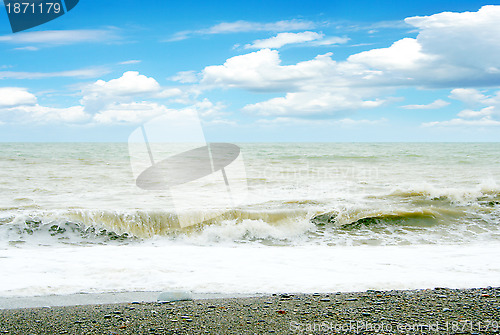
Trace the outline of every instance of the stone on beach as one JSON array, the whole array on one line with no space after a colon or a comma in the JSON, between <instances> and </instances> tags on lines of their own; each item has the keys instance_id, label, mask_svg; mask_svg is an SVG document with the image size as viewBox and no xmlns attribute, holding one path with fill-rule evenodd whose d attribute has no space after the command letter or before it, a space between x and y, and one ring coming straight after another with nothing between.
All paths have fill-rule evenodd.
<instances>
[{"instance_id":1,"label":"stone on beach","mask_svg":"<svg viewBox=\"0 0 500 335\"><path fill-rule=\"evenodd\" d=\"M162 292L159 296L157 300L160 302L165 302L184 301L193 300L193 297L192 292L188 291L169 291L167 292Z\"/></svg>"}]
</instances>

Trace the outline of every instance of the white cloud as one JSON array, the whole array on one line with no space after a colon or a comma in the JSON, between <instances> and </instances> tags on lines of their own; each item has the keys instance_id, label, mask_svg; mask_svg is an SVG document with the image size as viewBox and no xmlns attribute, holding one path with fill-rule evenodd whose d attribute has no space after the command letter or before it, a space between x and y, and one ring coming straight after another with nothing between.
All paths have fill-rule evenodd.
<instances>
[{"instance_id":1,"label":"white cloud","mask_svg":"<svg viewBox=\"0 0 500 335\"><path fill-rule=\"evenodd\" d=\"M424 17L407 18L405 22L419 30L417 38L404 38L395 42L389 47L370 50L352 55L346 61L340 62L330 61L322 73L308 74L325 79L327 73L334 80L341 80L343 84L379 87L413 86L440 87L468 87L480 85L500 85L500 58L495 55L500 54L500 24L500 6L484 6L478 12L454 13L442 13ZM294 68L313 64L313 60L287 66L280 66L279 54L264 49L258 52L229 58L224 65L206 67L202 73L203 77L202 82L225 86L252 89L259 86L269 88L275 86L285 87L298 86L293 82L300 78L310 82L310 77L298 75ZM276 43L272 46L279 46L298 34L294 34L281 39L263 40L258 43Z\"/></svg>"},{"instance_id":2,"label":"white cloud","mask_svg":"<svg viewBox=\"0 0 500 335\"><path fill-rule=\"evenodd\" d=\"M317 40L310 43L313 46L327 46L331 45L342 44L347 43L350 39L346 37L345 37L331 36L333 37L328 37Z\"/></svg>"},{"instance_id":3,"label":"white cloud","mask_svg":"<svg viewBox=\"0 0 500 335\"><path fill-rule=\"evenodd\" d=\"M405 19L406 24L417 28L417 38L404 38L385 48L374 49L352 55L344 61L334 61L331 54L320 55L313 59L290 65L282 65L278 51L265 49L227 59L223 65L207 66L201 73L200 83L205 87L239 88L253 91L286 92L284 96L246 106L244 110L267 115L329 114L344 110L353 110L378 106L386 99L376 98L378 94L400 87L465 87L500 85L500 46L497 42L500 38L500 6L484 6L478 12L454 13L442 13L424 17L416 17ZM299 34L279 34L271 39L256 41L251 47L279 47L287 43L314 37ZM427 105L409 105L407 109L426 109L444 107L446 102L439 100ZM450 97L462 95L465 100L466 91L454 91ZM308 43L322 41L317 39Z\"/></svg>"},{"instance_id":4,"label":"white cloud","mask_svg":"<svg viewBox=\"0 0 500 335\"><path fill-rule=\"evenodd\" d=\"M437 126L444 127L461 127L465 126L469 127L473 126L474 127L481 127L500 126L500 121L495 120L485 117L477 120L466 120L458 118L447 121L438 121L430 122L422 124L422 126L427 127L433 127Z\"/></svg>"},{"instance_id":5,"label":"white cloud","mask_svg":"<svg viewBox=\"0 0 500 335\"><path fill-rule=\"evenodd\" d=\"M141 75L135 71L128 71L123 74L122 77L108 81L99 80L83 89L83 97L81 101L87 111L94 112L101 110L107 105L114 102L120 101L122 102L130 99L134 96L147 94L151 94L159 92L161 88L159 84L154 78Z\"/></svg>"},{"instance_id":6,"label":"white cloud","mask_svg":"<svg viewBox=\"0 0 500 335\"><path fill-rule=\"evenodd\" d=\"M136 64L143 62L140 60L127 60L129 61L124 61L117 64L123 65L127 65Z\"/></svg>"},{"instance_id":7,"label":"white cloud","mask_svg":"<svg viewBox=\"0 0 500 335\"><path fill-rule=\"evenodd\" d=\"M22 47L14 48L14 50L29 51L38 51L39 49L38 47L30 46L25 46L27 47Z\"/></svg>"},{"instance_id":8,"label":"white cloud","mask_svg":"<svg viewBox=\"0 0 500 335\"><path fill-rule=\"evenodd\" d=\"M262 102L245 106L242 110L263 115L296 116L323 115L331 115L329 116L341 115L347 111L352 111L361 109L378 107L384 103L384 100L375 99L373 100L364 100L367 98L354 90L347 88L324 91L312 91L287 93L285 97L281 97L275 98Z\"/></svg>"},{"instance_id":9,"label":"white cloud","mask_svg":"<svg viewBox=\"0 0 500 335\"><path fill-rule=\"evenodd\" d=\"M483 71L488 71L489 68L498 68L500 62L497 56L500 50L500 46L497 42L500 35L500 25L498 25L500 17L500 6L483 6L478 12L465 12L461 13L445 12L429 16L407 18L405 22L415 27L419 28L420 31L417 39L422 46L424 52L431 53L439 55L448 62L461 67L476 67Z\"/></svg>"},{"instance_id":10,"label":"white cloud","mask_svg":"<svg viewBox=\"0 0 500 335\"><path fill-rule=\"evenodd\" d=\"M87 68L85 69L81 69L65 71L55 72L28 72L6 71L0 71L0 79L40 79L49 78L64 77L87 78L94 78L106 74L110 72L107 68Z\"/></svg>"},{"instance_id":11,"label":"white cloud","mask_svg":"<svg viewBox=\"0 0 500 335\"><path fill-rule=\"evenodd\" d=\"M175 120L180 120L188 118L194 118L198 119L199 116L206 118L206 123L221 121L218 117L224 115L221 111L226 107L221 103L212 103L208 98L181 109L172 109L160 104L146 101L127 103L116 103L108 105L102 110L94 115L93 119L94 123L107 124L121 124L125 123L134 124L139 124L160 115L166 116Z\"/></svg>"},{"instance_id":12,"label":"white cloud","mask_svg":"<svg viewBox=\"0 0 500 335\"><path fill-rule=\"evenodd\" d=\"M429 104L423 104L419 105L419 104L412 105L408 105L402 106L402 108L409 109L438 109L446 106L450 104L450 103L440 99L438 99L433 102Z\"/></svg>"},{"instance_id":13,"label":"white cloud","mask_svg":"<svg viewBox=\"0 0 500 335\"><path fill-rule=\"evenodd\" d=\"M181 89L177 88L166 88L168 89L163 89L163 90L155 94L154 96L158 98L169 98L183 95L184 92Z\"/></svg>"},{"instance_id":14,"label":"white cloud","mask_svg":"<svg viewBox=\"0 0 500 335\"><path fill-rule=\"evenodd\" d=\"M51 123L55 122L72 123L79 123L87 121L90 119L90 115L84 112L83 106L75 106L67 108L57 108L42 106L37 104L32 106L21 106L4 110L10 113L8 114L14 114L10 117L18 122L39 123Z\"/></svg>"},{"instance_id":15,"label":"white cloud","mask_svg":"<svg viewBox=\"0 0 500 335\"><path fill-rule=\"evenodd\" d=\"M209 108L205 105L197 105L189 99L190 91L181 89L176 87L171 87L163 88L154 78L142 75L135 71L129 71L124 73L121 77L107 81L99 80L83 89L82 94L81 103L84 107L86 112L93 114L93 122L109 124L118 123L140 123L161 114L170 113L174 111L164 105L146 100L147 98L158 99L175 98L173 102L182 103L191 103L193 111L200 110L208 115L212 111L220 107L215 105Z\"/></svg>"},{"instance_id":16,"label":"white cloud","mask_svg":"<svg viewBox=\"0 0 500 335\"><path fill-rule=\"evenodd\" d=\"M268 23L246 21L240 20L241 21L229 22L222 22L206 29L182 31L175 34L166 41L178 41L186 39L196 35L208 35L219 34L238 33L262 31L269 31L273 32L301 30L314 28L316 24L310 21L300 20L286 20Z\"/></svg>"},{"instance_id":17,"label":"white cloud","mask_svg":"<svg viewBox=\"0 0 500 335\"><path fill-rule=\"evenodd\" d=\"M424 64L418 64L417 73L405 73L430 86L457 87L462 87L482 85L491 86L500 84L500 60L497 56L500 52L500 46L497 42L500 37L500 6L483 6L479 11L458 13L446 12L429 16L408 18L404 21L420 30L416 40L421 47L419 51L429 57Z\"/></svg>"},{"instance_id":18,"label":"white cloud","mask_svg":"<svg viewBox=\"0 0 500 335\"><path fill-rule=\"evenodd\" d=\"M76 123L83 122L89 119L91 115L85 114L83 106L75 106L67 108L58 108L42 106L37 103L37 97L24 88L8 87L0 88L0 111L9 119L18 122L27 122L46 123L55 122Z\"/></svg>"},{"instance_id":19,"label":"white cloud","mask_svg":"<svg viewBox=\"0 0 500 335\"><path fill-rule=\"evenodd\" d=\"M353 30L367 30L372 32L370 33L374 33L377 32L382 29L407 29L410 27L409 26L405 21L401 20L395 20L391 21L382 21L363 26L356 25Z\"/></svg>"},{"instance_id":20,"label":"white cloud","mask_svg":"<svg viewBox=\"0 0 500 335\"><path fill-rule=\"evenodd\" d=\"M494 115L495 113L495 108L494 106L490 106L482 109L478 111L470 110L464 110L458 113L457 115L462 118L470 119L475 118L490 117Z\"/></svg>"},{"instance_id":21,"label":"white cloud","mask_svg":"<svg viewBox=\"0 0 500 335\"><path fill-rule=\"evenodd\" d=\"M221 111L227 107L221 102L214 103L209 100L209 99L206 98L201 101L195 103L192 107L188 107L188 109L192 109L198 112L201 116L206 117L216 117L224 115L225 114Z\"/></svg>"},{"instance_id":22,"label":"white cloud","mask_svg":"<svg viewBox=\"0 0 500 335\"><path fill-rule=\"evenodd\" d=\"M220 102L214 103L207 99L200 101L189 101L190 105L177 110L171 109L160 103L148 101L133 101L142 98L146 97L155 98L165 98L180 97L187 100L187 93L178 88L162 88L154 78L145 76L133 71L123 73L121 77L107 81L99 80L85 87L81 92L82 97L79 105L66 108L44 106L37 104L37 97L24 88L8 87L0 88L0 112L10 122L33 123L48 123L52 122L77 123L90 125L103 124L135 124L140 123L159 115L166 115L175 119L200 115L204 117L209 121L222 115L222 110L226 107Z\"/></svg>"},{"instance_id":23,"label":"white cloud","mask_svg":"<svg viewBox=\"0 0 500 335\"><path fill-rule=\"evenodd\" d=\"M160 86L154 78L139 74L139 72L133 71L127 71L119 78L108 81L98 80L87 88L87 92L93 92L104 95L122 96L123 95L132 95L156 92L160 90Z\"/></svg>"},{"instance_id":24,"label":"white cloud","mask_svg":"<svg viewBox=\"0 0 500 335\"><path fill-rule=\"evenodd\" d=\"M287 32L283 33L280 33L273 37L266 39L257 40L252 43L245 46L246 49L265 49L263 48L277 49L283 47L284 45L302 43L322 39L325 35L310 31L305 32L297 33L291 33Z\"/></svg>"},{"instance_id":25,"label":"white cloud","mask_svg":"<svg viewBox=\"0 0 500 335\"><path fill-rule=\"evenodd\" d=\"M460 118L469 119L491 119L500 116L500 90L494 95L487 96L476 89L457 88L451 91L449 97L456 100L460 101L469 107L478 107L482 109L478 110L468 109L463 110L456 115Z\"/></svg>"},{"instance_id":26,"label":"white cloud","mask_svg":"<svg viewBox=\"0 0 500 335\"><path fill-rule=\"evenodd\" d=\"M453 89L450 94L449 97L453 99L458 100L468 105L477 105L483 103L487 98L486 96L481 93L476 89L470 89L472 88L467 89L463 88L456 88L458 89Z\"/></svg>"},{"instance_id":27,"label":"white cloud","mask_svg":"<svg viewBox=\"0 0 500 335\"><path fill-rule=\"evenodd\" d=\"M210 86L237 87L257 91L282 91L297 90L298 88L313 82L326 80L331 81L332 78L327 76L333 72L336 62L331 59L331 53L317 56L315 59L293 65L282 66L278 51L267 49L263 49L251 53L230 58L222 65L206 67L202 72L202 84Z\"/></svg>"},{"instance_id":28,"label":"white cloud","mask_svg":"<svg viewBox=\"0 0 500 335\"><path fill-rule=\"evenodd\" d=\"M199 78L196 72L197 71L180 71L174 76L168 79L175 81L177 81L183 83L195 83L199 81Z\"/></svg>"},{"instance_id":29,"label":"white cloud","mask_svg":"<svg viewBox=\"0 0 500 335\"><path fill-rule=\"evenodd\" d=\"M348 42L350 38L344 37L338 37L334 36L330 37L325 37L324 33L320 33L309 31L304 31L306 32L294 33L286 32L277 34L277 35L267 39L254 40L251 44L246 44L244 49L262 49L267 48L274 49L278 49L286 45L293 44L298 44L306 46L325 46L337 44L342 44ZM235 45L236 49L239 45Z\"/></svg>"},{"instance_id":30,"label":"white cloud","mask_svg":"<svg viewBox=\"0 0 500 335\"><path fill-rule=\"evenodd\" d=\"M422 52L422 48L416 39L409 38L405 38L392 44L392 46L388 48L374 49L353 55L348 58L348 62L365 65L369 68L380 70L414 70L420 67L427 62L435 58Z\"/></svg>"},{"instance_id":31,"label":"white cloud","mask_svg":"<svg viewBox=\"0 0 500 335\"><path fill-rule=\"evenodd\" d=\"M384 118L372 120L366 119L354 119L350 118L332 119L307 119L291 117L278 117L271 119L260 119L255 122L261 126L323 126L327 125L332 126L348 127L352 127L362 125L377 125L382 124L387 122L387 119Z\"/></svg>"},{"instance_id":32,"label":"white cloud","mask_svg":"<svg viewBox=\"0 0 500 335\"><path fill-rule=\"evenodd\" d=\"M449 127L458 126L496 126L500 125L500 91L498 91L494 94L486 95L475 89L467 89L459 88L451 91L449 97L463 102L467 106L479 107L479 110L474 110L470 108L460 111L455 119L444 121L438 121L425 123L424 126L445 126Z\"/></svg>"},{"instance_id":33,"label":"white cloud","mask_svg":"<svg viewBox=\"0 0 500 335\"><path fill-rule=\"evenodd\" d=\"M138 124L161 114L173 112L171 110L160 104L148 102L133 102L131 103L112 104L105 107L105 109L94 115L93 120L98 123L108 124L125 123L131 123Z\"/></svg>"},{"instance_id":34,"label":"white cloud","mask_svg":"<svg viewBox=\"0 0 500 335\"><path fill-rule=\"evenodd\" d=\"M245 106L243 111L264 115L288 115L303 116L325 114L330 115L338 115L346 111L377 107L384 103L384 99L373 98L379 90L359 87L355 88L350 87L350 81L343 77L343 73L357 71L356 67L348 63L338 63L331 59L332 53L320 55L310 61L300 62L296 64L283 66L277 50L263 49L258 51L228 59L223 65L206 67L202 73L203 78L201 83L210 86L235 87L256 91L282 91L289 92L284 96Z\"/></svg>"},{"instance_id":35,"label":"white cloud","mask_svg":"<svg viewBox=\"0 0 500 335\"><path fill-rule=\"evenodd\" d=\"M244 21L240 20L235 22L227 22L221 23L204 30L199 31L202 33L207 34L235 33L242 32L265 31L273 31L298 30L311 28L315 26L314 22L302 20L284 20L275 22L267 23L254 22Z\"/></svg>"},{"instance_id":36,"label":"white cloud","mask_svg":"<svg viewBox=\"0 0 500 335\"><path fill-rule=\"evenodd\" d=\"M82 29L80 30L55 30L43 31L21 32L14 34L0 36L0 42L12 43L15 44L35 44L44 46L48 45L52 46L57 45L67 45L80 43L101 42L106 42L115 41L120 39L117 29Z\"/></svg>"},{"instance_id":37,"label":"white cloud","mask_svg":"<svg viewBox=\"0 0 500 335\"><path fill-rule=\"evenodd\" d=\"M127 103L119 103L111 104L93 116L94 123L111 124L117 124L124 123L137 124L148 120L160 115L164 115L174 119L191 118L200 116L208 118L207 122L211 122L215 120L224 113L220 112L225 106L221 103L213 103L208 98L181 109L172 109L160 104L146 101ZM215 117L215 119L210 119Z\"/></svg>"},{"instance_id":38,"label":"white cloud","mask_svg":"<svg viewBox=\"0 0 500 335\"><path fill-rule=\"evenodd\" d=\"M26 88L10 87L0 87L0 108L8 108L26 105L32 105L36 104L37 100L36 96L28 92Z\"/></svg>"}]
</instances>

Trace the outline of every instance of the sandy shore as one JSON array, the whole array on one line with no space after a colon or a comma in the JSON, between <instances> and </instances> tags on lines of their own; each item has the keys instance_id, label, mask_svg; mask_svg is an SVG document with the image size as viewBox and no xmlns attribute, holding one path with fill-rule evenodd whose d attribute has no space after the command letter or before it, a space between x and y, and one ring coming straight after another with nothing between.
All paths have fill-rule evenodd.
<instances>
[{"instance_id":1,"label":"sandy shore","mask_svg":"<svg viewBox=\"0 0 500 335\"><path fill-rule=\"evenodd\" d=\"M202 299L164 303L132 301L128 303L0 310L0 334L196 334L200 333L215 334L261 334L265 333L288 334L319 334L323 333L362 334L500 334L500 288L488 288L460 290L443 288L438 288L431 290L395 291L371 291L355 293L307 294L280 294L268 296L244 298Z\"/></svg>"}]
</instances>

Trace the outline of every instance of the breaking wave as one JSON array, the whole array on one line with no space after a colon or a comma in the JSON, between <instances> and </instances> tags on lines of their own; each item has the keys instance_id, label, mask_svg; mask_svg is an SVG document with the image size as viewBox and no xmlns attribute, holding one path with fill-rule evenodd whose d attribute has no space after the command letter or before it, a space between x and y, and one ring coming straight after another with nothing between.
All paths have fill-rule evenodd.
<instances>
[{"instance_id":1,"label":"breaking wave","mask_svg":"<svg viewBox=\"0 0 500 335\"><path fill-rule=\"evenodd\" d=\"M186 227L180 227L175 211L115 211L93 210L36 211L20 213L4 211L0 221L1 241L14 245L32 244L49 245L56 243L69 244L124 244L151 241L179 241L201 245L217 243L259 243L273 245L289 245L306 243L327 244L362 244L367 240L376 240L376 244L394 244L402 241L406 244L419 243L424 239L428 241L443 241L454 235L458 242L480 235L499 239L500 207L499 192L481 193L467 203L456 203L448 199L432 198L426 193L411 191L397 194L393 191L388 197L399 197L389 202L386 196L382 202L344 205L338 204L334 206L317 201L289 200L280 203L272 202L250 208L240 208L217 213L191 211L183 214L192 216L193 220L201 223ZM202 217L210 217L203 221Z\"/></svg>"}]
</instances>

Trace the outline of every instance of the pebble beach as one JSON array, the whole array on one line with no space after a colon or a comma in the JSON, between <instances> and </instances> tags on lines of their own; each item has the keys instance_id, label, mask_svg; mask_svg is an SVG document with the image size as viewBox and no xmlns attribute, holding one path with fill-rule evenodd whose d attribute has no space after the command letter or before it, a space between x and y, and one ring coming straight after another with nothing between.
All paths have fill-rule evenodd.
<instances>
[{"instance_id":1,"label":"pebble beach","mask_svg":"<svg viewBox=\"0 0 500 335\"><path fill-rule=\"evenodd\" d=\"M489 288L457 289L441 288L401 291L369 291L353 293L307 294L276 294L265 296L241 298L207 299L167 302L150 302L132 301L128 303L15 309L0 310L0 334L186 334L330 334L334 333L347 334L500 334L500 288Z\"/></svg>"}]
</instances>

